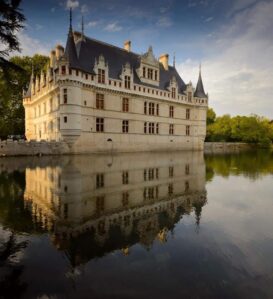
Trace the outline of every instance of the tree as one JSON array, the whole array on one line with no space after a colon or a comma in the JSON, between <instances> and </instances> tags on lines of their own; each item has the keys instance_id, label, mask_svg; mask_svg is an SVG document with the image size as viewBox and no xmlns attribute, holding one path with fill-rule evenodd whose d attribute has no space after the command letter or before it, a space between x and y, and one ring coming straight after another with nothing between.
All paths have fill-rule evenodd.
<instances>
[{"instance_id":1,"label":"tree","mask_svg":"<svg viewBox=\"0 0 273 299\"><path fill-rule=\"evenodd\" d=\"M0 40L3 47L0 51L0 69L5 73L8 68L19 69L16 65L6 59L11 51L20 51L20 45L18 39L16 35L19 30L23 28L23 23L25 19L24 15L20 12L19 6L22 0L9 0L11 1L4 0L0 0Z\"/></svg>"},{"instance_id":2,"label":"tree","mask_svg":"<svg viewBox=\"0 0 273 299\"><path fill-rule=\"evenodd\" d=\"M216 114L212 108L209 108L207 112L207 125L210 125L214 123L216 118Z\"/></svg>"},{"instance_id":3,"label":"tree","mask_svg":"<svg viewBox=\"0 0 273 299\"><path fill-rule=\"evenodd\" d=\"M40 74L41 70L45 70L46 66L49 61L48 57L36 54L32 57L26 56L21 57L17 56L12 57L9 61L15 65L19 65L18 66L25 71L23 72L10 68L6 71L7 75L0 71L0 95L1 93L0 112L1 117L0 120L0 138L5 138L11 134L24 134L24 109L22 103L22 89L26 90L28 86L30 79L33 64L34 68L34 74Z\"/></svg>"}]
</instances>

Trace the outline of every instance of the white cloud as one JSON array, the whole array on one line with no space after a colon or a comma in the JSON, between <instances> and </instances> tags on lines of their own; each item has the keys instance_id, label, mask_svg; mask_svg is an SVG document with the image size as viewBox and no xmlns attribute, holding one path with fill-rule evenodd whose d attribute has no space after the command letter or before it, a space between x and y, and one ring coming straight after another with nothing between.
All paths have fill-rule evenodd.
<instances>
[{"instance_id":1,"label":"white cloud","mask_svg":"<svg viewBox=\"0 0 273 299\"><path fill-rule=\"evenodd\" d=\"M212 17L208 17L207 20L206 18L204 22L210 22L215 18Z\"/></svg>"},{"instance_id":2,"label":"white cloud","mask_svg":"<svg viewBox=\"0 0 273 299\"><path fill-rule=\"evenodd\" d=\"M84 14L88 13L89 11L89 9L87 5L85 4L84 3L81 7L81 13Z\"/></svg>"},{"instance_id":3,"label":"white cloud","mask_svg":"<svg viewBox=\"0 0 273 299\"><path fill-rule=\"evenodd\" d=\"M79 7L79 1L75 0L67 0L66 4L66 8L69 9L71 8L72 10L78 7Z\"/></svg>"},{"instance_id":4,"label":"white cloud","mask_svg":"<svg viewBox=\"0 0 273 299\"><path fill-rule=\"evenodd\" d=\"M220 29L216 35L218 37L210 39L207 43L203 45L206 50L204 55L202 71L205 88L210 95L210 105L220 114L230 113L231 115L255 113L273 118L272 102L273 86L273 48L272 35L273 21L272 17L273 11L273 3L259 2L257 4L237 13L228 25ZM186 82L195 77L194 83L196 83L198 72L198 67L199 61L189 59L177 66Z\"/></svg>"},{"instance_id":5,"label":"white cloud","mask_svg":"<svg viewBox=\"0 0 273 299\"><path fill-rule=\"evenodd\" d=\"M23 30L24 31L19 32L18 35L19 40L20 44L20 47L22 51L20 53L16 52L16 54L14 51L13 55L29 55L31 56L37 53L40 54L47 55L48 57L50 50L47 44L43 43L36 39L32 38Z\"/></svg>"},{"instance_id":6,"label":"white cloud","mask_svg":"<svg viewBox=\"0 0 273 299\"><path fill-rule=\"evenodd\" d=\"M39 31L40 30L44 28L43 26L39 24L35 24L35 29Z\"/></svg>"},{"instance_id":7,"label":"white cloud","mask_svg":"<svg viewBox=\"0 0 273 299\"><path fill-rule=\"evenodd\" d=\"M86 26L87 27L95 27L101 22L97 21L91 21L87 23Z\"/></svg>"},{"instance_id":8,"label":"white cloud","mask_svg":"<svg viewBox=\"0 0 273 299\"><path fill-rule=\"evenodd\" d=\"M119 25L118 22L112 22L114 23L110 23L107 25L106 26L104 29L106 31L113 32L117 32L122 30L122 26Z\"/></svg>"},{"instance_id":9,"label":"white cloud","mask_svg":"<svg viewBox=\"0 0 273 299\"><path fill-rule=\"evenodd\" d=\"M160 17L156 24L157 26L162 27L166 27L164 28L170 27L172 26L172 22L170 18L165 16L161 17Z\"/></svg>"}]
</instances>

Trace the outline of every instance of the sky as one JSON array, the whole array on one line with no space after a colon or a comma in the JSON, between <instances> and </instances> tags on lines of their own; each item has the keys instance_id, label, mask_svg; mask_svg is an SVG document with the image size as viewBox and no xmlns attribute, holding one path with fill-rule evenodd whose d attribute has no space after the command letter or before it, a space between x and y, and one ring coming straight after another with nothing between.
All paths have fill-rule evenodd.
<instances>
[{"instance_id":1,"label":"sky","mask_svg":"<svg viewBox=\"0 0 273 299\"><path fill-rule=\"evenodd\" d=\"M37 53L48 55L58 42L65 46L69 23L69 8L73 8L73 30L80 30L82 16L84 17L85 35L122 47L125 40L132 40L132 51L138 53L145 53L151 44L156 57L165 52L170 55L170 64L174 63L173 58L175 52L176 67L185 83L191 82L195 85L197 81L200 62L202 66L202 74L205 90L209 95L209 106L213 108L217 114L245 115L256 114L273 119L273 12L273 0L138 0L102 0L98 1L88 0L52 0L42 1L22 0L21 8L27 19L24 30L19 33L22 51L19 55L30 55Z\"/></svg>"}]
</instances>

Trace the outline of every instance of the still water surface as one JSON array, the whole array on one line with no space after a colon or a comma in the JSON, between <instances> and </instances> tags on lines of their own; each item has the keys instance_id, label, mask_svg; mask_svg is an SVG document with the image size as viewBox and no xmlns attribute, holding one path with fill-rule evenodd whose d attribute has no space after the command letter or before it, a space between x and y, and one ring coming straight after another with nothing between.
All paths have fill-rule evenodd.
<instances>
[{"instance_id":1,"label":"still water surface","mask_svg":"<svg viewBox=\"0 0 273 299\"><path fill-rule=\"evenodd\" d=\"M1 158L0 163L0 298L235 298L273 298L273 154L266 152L254 152L232 155L205 156L201 153L146 153L115 155L15 158Z\"/></svg>"}]
</instances>

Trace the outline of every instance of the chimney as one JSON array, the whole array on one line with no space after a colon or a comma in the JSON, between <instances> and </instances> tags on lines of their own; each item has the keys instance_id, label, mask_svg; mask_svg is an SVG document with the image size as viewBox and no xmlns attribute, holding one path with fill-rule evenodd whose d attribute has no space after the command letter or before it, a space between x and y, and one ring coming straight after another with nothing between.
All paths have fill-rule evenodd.
<instances>
[{"instance_id":1,"label":"chimney","mask_svg":"<svg viewBox=\"0 0 273 299\"><path fill-rule=\"evenodd\" d=\"M63 45L62 47L59 43L56 47L56 51L55 49L56 53L56 59L59 60L61 56L62 57L64 54L64 50Z\"/></svg>"},{"instance_id":2,"label":"chimney","mask_svg":"<svg viewBox=\"0 0 273 299\"><path fill-rule=\"evenodd\" d=\"M73 34L74 41L75 43L82 38L82 33L78 32L79 31L74 31Z\"/></svg>"},{"instance_id":3,"label":"chimney","mask_svg":"<svg viewBox=\"0 0 273 299\"><path fill-rule=\"evenodd\" d=\"M129 52L131 52L131 42L132 41L128 40L124 42L124 49Z\"/></svg>"},{"instance_id":4,"label":"chimney","mask_svg":"<svg viewBox=\"0 0 273 299\"><path fill-rule=\"evenodd\" d=\"M56 54L55 50L52 50L50 54L50 67L53 68L55 67L56 58Z\"/></svg>"},{"instance_id":5,"label":"chimney","mask_svg":"<svg viewBox=\"0 0 273 299\"><path fill-rule=\"evenodd\" d=\"M168 70L169 62L168 64L169 55L167 54L162 54L159 59L159 61L163 66L165 70Z\"/></svg>"}]
</instances>

